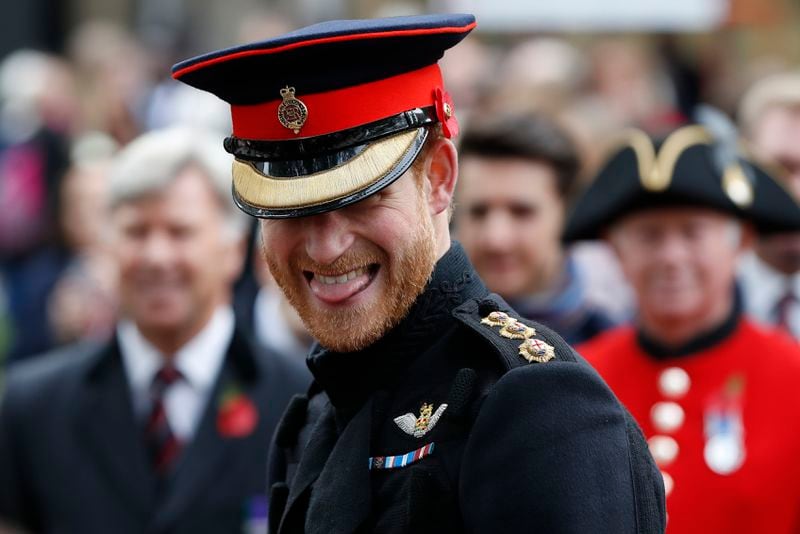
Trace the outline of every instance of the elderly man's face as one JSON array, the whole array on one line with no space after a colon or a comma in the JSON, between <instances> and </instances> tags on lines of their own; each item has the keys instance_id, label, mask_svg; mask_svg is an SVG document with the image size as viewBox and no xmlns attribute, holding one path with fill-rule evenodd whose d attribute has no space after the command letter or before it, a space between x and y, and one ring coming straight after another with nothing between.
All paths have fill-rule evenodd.
<instances>
[{"instance_id":1,"label":"elderly man's face","mask_svg":"<svg viewBox=\"0 0 800 534\"><path fill-rule=\"evenodd\" d=\"M519 298L544 289L560 266L562 257L560 239L564 215L564 206L556 187L556 177L552 168L545 164L518 159L499 159L468 156L462 160L455 218L458 237L483 280L491 290L507 298Z\"/></svg>"},{"instance_id":2,"label":"elderly man's face","mask_svg":"<svg viewBox=\"0 0 800 534\"><path fill-rule=\"evenodd\" d=\"M700 331L708 327L709 318L723 318L730 304L737 258L742 246L741 227L733 218L711 210L699 208L665 208L644 211L627 216L610 230L611 243L618 255L624 273L637 294L641 318L646 322L667 323L694 321Z\"/></svg>"},{"instance_id":3,"label":"elderly man's face","mask_svg":"<svg viewBox=\"0 0 800 534\"><path fill-rule=\"evenodd\" d=\"M796 199L800 200L800 108L790 108L777 106L768 109L758 121L751 133L751 142L756 153L763 160L777 165L784 171L783 182ZM800 270L800 235L795 233L761 237L759 244L759 252L774 266L789 274Z\"/></svg>"},{"instance_id":4,"label":"elderly man's face","mask_svg":"<svg viewBox=\"0 0 800 534\"><path fill-rule=\"evenodd\" d=\"M437 258L433 223L424 192L413 173L418 172L413 168L393 184L360 202L335 211L297 219L263 220L261 224L264 254L273 276L314 336L327 348L339 351L351 351L366 347L381 337L404 316L426 284Z\"/></svg>"},{"instance_id":5,"label":"elderly man's face","mask_svg":"<svg viewBox=\"0 0 800 534\"><path fill-rule=\"evenodd\" d=\"M765 160L779 165L786 173L784 177L786 186L792 191L796 198L800 199L800 140L800 108L773 107L768 109L753 128L752 137L752 144L759 157Z\"/></svg>"},{"instance_id":6,"label":"elderly man's face","mask_svg":"<svg viewBox=\"0 0 800 534\"><path fill-rule=\"evenodd\" d=\"M120 266L120 296L123 309L145 335L187 337L200 330L217 306L227 301L231 284L241 264L239 244L225 227L223 209L206 178L198 169L189 166L163 192L119 205L113 212L114 240L113 247Z\"/></svg>"}]
</instances>

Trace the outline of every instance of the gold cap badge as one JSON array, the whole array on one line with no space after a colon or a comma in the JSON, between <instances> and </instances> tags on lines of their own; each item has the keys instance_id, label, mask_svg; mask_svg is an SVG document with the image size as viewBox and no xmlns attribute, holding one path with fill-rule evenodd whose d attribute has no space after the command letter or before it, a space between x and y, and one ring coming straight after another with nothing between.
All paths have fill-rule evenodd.
<instances>
[{"instance_id":1,"label":"gold cap badge","mask_svg":"<svg viewBox=\"0 0 800 534\"><path fill-rule=\"evenodd\" d=\"M295 88L287 86L279 91L283 101L279 104L277 112L279 121L285 128L290 129L297 135L306 121L308 116L308 110L305 104L300 100L295 97Z\"/></svg>"}]
</instances>

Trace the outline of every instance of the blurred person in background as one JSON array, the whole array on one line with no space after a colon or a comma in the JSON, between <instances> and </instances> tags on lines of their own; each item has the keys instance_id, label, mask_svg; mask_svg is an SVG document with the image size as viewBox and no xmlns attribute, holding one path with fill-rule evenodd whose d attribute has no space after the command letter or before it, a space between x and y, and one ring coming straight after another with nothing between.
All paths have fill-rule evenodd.
<instances>
[{"instance_id":1,"label":"blurred person in background","mask_svg":"<svg viewBox=\"0 0 800 534\"><path fill-rule=\"evenodd\" d=\"M62 345L82 340L105 341L111 335L116 319L116 266L108 245L109 211L109 174L113 157L118 147L107 135L94 132L81 136L73 145L71 152L72 163L62 179L59 195L59 211L62 239L70 255L69 261L48 298L48 321L56 344Z\"/></svg>"},{"instance_id":2,"label":"blurred person in background","mask_svg":"<svg viewBox=\"0 0 800 534\"><path fill-rule=\"evenodd\" d=\"M71 74L68 66L57 57L39 52L24 50L8 55L0 65L0 281L4 286L10 336L6 358L9 362L51 349L57 342L47 320L47 299L69 259L68 250L52 221L58 219L58 193L62 176L68 164L68 137L74 125L75 104Z\"/></svg>"},{"instance_id":3,"label":"blurred person in background","mask_svg":"<svg viewBox=\"0 0 800 534\"><path fill-rule=\"evenodd\" d=\"M800 70L769 76L754 84L742 99L739 116L742 131L754 156L767 165L772 166L786 189L800 199ZM769 236L763 236L757 240L754 252L744 257L739 270L739 278L746 310L759 321L779 326L796 338L800 338L800 233L786 233Z\"/></svg>"},{"instance_id":4,"label":"blurred person in background","mask_svg":"<svg viewBox=\"0 0 800 534\"><path fill-rule=\"evenodd\" d=\"M74 67L79 81L80 113L83 130L94 130L107 133L118 143L124 146L144 130L147 112L146 107L151 91L159 78L157 74L158 58L149 55L139 40L120 25L106 21L94 20L82 23L71 33L67 47L67 55Z\"/></svg>"},{"instance_id":5,"label":"blurred person in background","mask_svg":"<svg viewBox=\"0 0 800 534\"><path fill-rule=\"evenodd\" d=\"M487 287L507 300L523 317L540 322L555 330L569 343L580 343L613 326L613 322L603 311L587 300L583 281L575 264L563 247L561 239L567 206L580 169L577 149L567 133L542 113L500 117L473 123L466 131L460 145L460 179L456 194L455 226L458 238Z\"/></svg>"},{"instance_id":6,"label":"blurred person in background","mask_svg":"<svg viewBox=\"0 0 800 534\"><path fill-rule=\"evenodd\" d=\"M626 144L614 153L585 194L579 199L566 227L568 240L604 237L611 243L636 294L639 308L634 324L611 330L576 348L596 368L643 428L651 452L662 471L667 492L668 533L795 533L800 527L800 460L796 457L800 446L800 348L781 332L762 329L742 315L734 285L737 259L752 241L753 227L761 233L800 229L800 206L764 172L743 159L729 160L730 149L716 143L702 126L686 126L669 135L663 143L653 143L644 132L633 133Z\"/></svg>"},{"instance_id":7,"label":"blurred person in background","mask_svg":"<svg viewBox=\"0 0 800 534\"><path fill-rule=\"evenodd\" d=\"M231 286L242 266L244 222L230 200L230 160L213 136L194 129L169 129L146 134L122 150L112 168L110 242L119 272L119 298L122 315L112 341L101 345L84 344L10 367L0 411L0 518L35 532L63 532L89 534L159 532L186 533L234 532L264 524L266 517L266 457L269 438L288 399L306 387L305 371L291 360L256 349L237 329L230 304Z\"/></svg>"}]
</instances>

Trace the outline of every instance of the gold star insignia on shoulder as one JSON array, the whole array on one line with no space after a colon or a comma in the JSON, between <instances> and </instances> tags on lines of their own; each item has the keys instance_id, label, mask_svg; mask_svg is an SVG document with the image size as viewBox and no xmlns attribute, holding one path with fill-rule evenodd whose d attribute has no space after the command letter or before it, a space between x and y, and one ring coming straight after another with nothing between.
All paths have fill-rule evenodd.
<instances>
[{"instance_id":1,"label":"gold star insignia on shoulder","mask_svg":"<svg viewBox=\"0 0 800 534\"><path fill-rule=\"evenodd\" d=\"M495 327L500 327L499 334L504 337L510 339L523 340L523 342L519 347L519 355L529 362L533 362L544 363L555 358L554 348L543 341L533 338L536 334L536 330L529 326L501 311L493 311L480 320L482 324Z\"/></svg>"},{"instance_id":2,"label":"gold star insignia on shoulder","mask_svg":"<svg viewBox=\"0 0 800 534\"><path fill-rule=\"evenodd\" d=\"M408 434L418 438L422 437L434 428L441 416L447 408L448 404L441 404L434 413L432 404L423 403L420 410L420 414L418 417L411 413L407 413L394 419L394 421L401 430Z\"/></svg>"},{"instance_id":3,"label":"gold star insignia on shoulder","mask_svg":"<svg viewBox=\"0 0 800 534\"><path fill-rule=\"evenodd\" d=\"M516 320L511 318L507 313L498 311L493 311L487 316L481 319L481 323L486 325L493 326L504 326L512 321L516 322Z\"/></svg>"},{"instance_id":4,"label":"gold star insignia on shoulder","mask_svg":"<svg viewBox=\"0 0 800 534\"><path fill-rule=\"evenodd\" d=\"M526 339L519 347L519 354L530 362L534 361L540 363L545 363L555 358L554 349L552 346L538 339Z\"/></svg>"},{"instance_id":5,"label":"gold star insignia on shoulder","mask_svg":"<svg viewBox=\"0 0 800 534\"><path fill-rule=\"evenodd\" d=\"M512 320L512 321L503 326L499 332L501 336L511 339L528 339L535 335L535 329L524 324L516 320Z\"/></svg>"}]
</instances>

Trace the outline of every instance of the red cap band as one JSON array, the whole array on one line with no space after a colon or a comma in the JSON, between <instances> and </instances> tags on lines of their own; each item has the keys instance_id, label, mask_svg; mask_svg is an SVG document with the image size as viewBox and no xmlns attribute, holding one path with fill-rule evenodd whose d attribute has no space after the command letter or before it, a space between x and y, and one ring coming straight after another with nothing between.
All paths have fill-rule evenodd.
<instances>
[{"instance_id":1,"label":"red cap band","mask_svg":"<svg viewBox=\"0 0 800 534\"><path fill-rule=\"evenodd\" d=\"M291 140L328 134L370 123L415 108L421 108L434 105L436 90L443 87L441 72L436 63L418 70L364 84L321 93L304 95L301 87L297 87L294 97L302 102L307 110L307 118L296 135L292 129L284 126L279 119L278 109L283 100L278 94L275 100L254 105L232 105L231 110L234 136L243 139L270 141Z\"/></svg>"}]
</instances>

